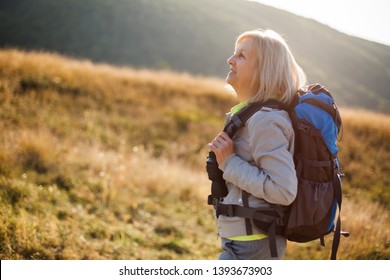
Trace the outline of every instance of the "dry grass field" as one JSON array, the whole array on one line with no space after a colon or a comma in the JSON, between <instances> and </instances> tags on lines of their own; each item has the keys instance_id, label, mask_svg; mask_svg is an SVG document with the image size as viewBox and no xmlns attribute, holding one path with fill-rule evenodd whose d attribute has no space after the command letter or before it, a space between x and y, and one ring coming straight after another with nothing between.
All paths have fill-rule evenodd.
<instances>
[{"instance_id":1,"label":"dry grass field","mask_svg":"<svg viewBox=\"0 0 390 280\"><path fill-rule=\"evenodd\" d=\"M72 59L53 54L5 49L0 52L0 259L215 259L220 251L212 210L206 203L209 186L204 163L207 153L207 143L221 128L224 114L235 102L233 97L227 94L222 81L184 74L115 67ZM390 188L390 116L344 108L341 113L344 120L344 138L340 145L340 156L345 172L342 217L343 229L351 232L351 237L342 239L339 251L339 259L390 259L390 222L389 216ZM317 241L304 244L289 243L286 259L328 259L332 237L326 237L327 246L322 249Z\"/></svg>"}]
</instances>

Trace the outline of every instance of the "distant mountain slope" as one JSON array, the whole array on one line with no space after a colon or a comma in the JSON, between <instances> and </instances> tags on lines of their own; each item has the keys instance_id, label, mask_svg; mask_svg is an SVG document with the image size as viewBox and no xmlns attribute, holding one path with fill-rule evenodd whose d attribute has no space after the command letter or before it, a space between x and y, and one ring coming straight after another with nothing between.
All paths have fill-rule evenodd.
<instances>
[{"instance_id":1,"label":"distant mountain slope","mask_svg":"<svg viewBox=\"0 0 390 280\"><path fill-rule=\"evenodd\" d=\"M271 28L284 35L291 47L298 61L306 71L311 81L323 83L335 93L338 103L354 107L362 107L390 113L390 47L345 35L315 21L307 19L270 7L256 3L239 0L162 0L158 1L148 0L139 1L129 0L106 1L102 0L70 0L62 1L40 0L3 0L0 4L0 47L20 47L24 49L40 49L56 51L64 54L122 65L153 68L169 68L176 71L187 71L195 74L225 77L227 69L226 60L233 50L234 38L244 30L259 28Z\"/></svg>"}]
</instances>

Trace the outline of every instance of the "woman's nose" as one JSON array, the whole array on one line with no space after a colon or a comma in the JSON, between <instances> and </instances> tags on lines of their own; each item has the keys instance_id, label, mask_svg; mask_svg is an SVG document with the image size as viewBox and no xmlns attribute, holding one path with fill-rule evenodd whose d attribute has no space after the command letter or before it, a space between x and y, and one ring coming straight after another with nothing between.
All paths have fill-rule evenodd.
<instances>
[{"instance_id":1,"label":"woman's nose","mask_svg":"<svg viewBox=\"0 0 390 280\"><path fill-rule=\"evenodd\" d=\"M233 55L227 59L227 64L232 65L234 62L234 55Z\"/></svg>"}]
</instances>

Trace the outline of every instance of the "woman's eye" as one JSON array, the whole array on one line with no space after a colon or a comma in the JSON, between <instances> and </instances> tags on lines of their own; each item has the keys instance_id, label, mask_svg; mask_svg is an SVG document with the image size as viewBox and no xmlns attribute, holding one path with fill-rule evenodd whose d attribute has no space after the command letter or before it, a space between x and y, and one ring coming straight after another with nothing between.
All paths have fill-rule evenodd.
<instances>
[{"instance_id":1,"label":"woman's eye","mask_svg":"<svg viewBox=\"0 0 390 280\"><path fill-rule=\"evenodd\" d=\"M244 58L246 57L242 54L244 53L234 53L234 56L238 58Z\"/></svg>"}]
</instances>

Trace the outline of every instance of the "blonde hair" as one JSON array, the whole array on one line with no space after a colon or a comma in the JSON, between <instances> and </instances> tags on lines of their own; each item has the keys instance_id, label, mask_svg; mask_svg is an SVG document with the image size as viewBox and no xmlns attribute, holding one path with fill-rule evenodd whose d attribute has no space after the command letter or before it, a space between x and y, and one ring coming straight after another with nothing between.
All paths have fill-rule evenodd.
<instances>
[{"instance_id":1,"label":"blonde hair","mask_svg":"<svg viewBox=\"0 0 390 280\"><path fill-rule=\"evenodd\" d=\"M304 72L295 60L285 40L277 33L271 30L254 30L242 33L237 39L235 44L236 46L243 41L247 39L252 39L252 48L255 52L257 57L257 73L255 73L252 81L252 85L255 89L253 96L248 102L262 102L271 99L277 100L283 103L287 104L291 103L298 90L306 84L306 76Z\"/></svg>"}]
</instances>

